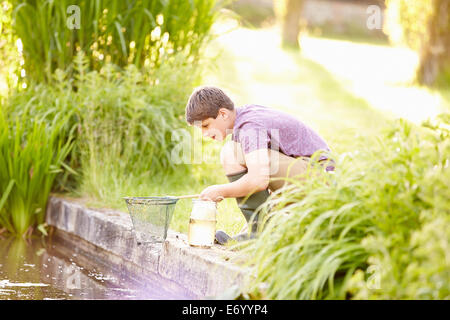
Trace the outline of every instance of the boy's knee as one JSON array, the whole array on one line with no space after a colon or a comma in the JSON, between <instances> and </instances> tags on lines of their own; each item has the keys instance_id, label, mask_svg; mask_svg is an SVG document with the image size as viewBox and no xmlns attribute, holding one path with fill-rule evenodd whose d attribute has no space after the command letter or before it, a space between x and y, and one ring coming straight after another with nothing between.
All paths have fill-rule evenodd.
<instances>
[{"instance_id":1,"label":"boy's knee","mask_svg":"<svg viewBox=\"0 0 450 320\"><path fill-rule=\"evenodd\" d=\"M243 157L242 151L240 149L240 145L233 141L228 141L222 148L220 155L220 161L226 173L227 174L231 174L241 172L246 169L245 165L245 161Z\"/></svg>"},{"instance_id":2,"label":"boy's knee","mask_svg":"<svg viewBox=\"0 0 450 320\"><path fill-rule=\"evenodd\" d=\"M221 150L220 155L220 161L222 165L229 162L233 159L233 150L229 140L228 142L225 143Z\"/></svg>"}]
</instances>

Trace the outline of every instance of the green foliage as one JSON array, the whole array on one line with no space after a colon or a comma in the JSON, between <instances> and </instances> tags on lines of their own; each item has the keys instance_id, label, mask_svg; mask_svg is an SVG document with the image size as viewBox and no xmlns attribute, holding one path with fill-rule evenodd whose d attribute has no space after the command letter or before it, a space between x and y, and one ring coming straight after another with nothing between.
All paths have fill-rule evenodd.
<instances>
[{"instance_id":1,"label":"green foliage","mask_svg":"<svg viewBox=\"0 0 450 320\"><path fill-rule=\"evenodd\" d=\"M125 195L148 194L150 186L164 184L166 178L177 169L177 174L185 178L188 173L185 165L174 165L170 159L172 150L178 141L172 139L172 131L184 126L184 105L193 87L199 83L200 68L192 62L200 56L200 49L209 36L209 31L217 15L219 7L216 0L201 0L183 1L179 0L93 1L21 1L6 1L8 10L1 13L2 30L11 30L11 15L13 20L14 39L19 38L24 47L19 52L20 64L26 71L28 89L21 91L17 87L2 104L2 138L0 150L6 150L22 141L30 141L25 149L17 148L17 158L4 151L0 165L7 164L13 168L17 167L17 172L5 169L0 186L1 226L21 235L31 226L41 225L47 197L50 191L69 191L77 195L108 203L118 201ZM69 28L69 22L77 24L76 11L68 10L71 5L79 6L80 28ZM36 152L35 147L42 144L47 146ZM45 170L47 163L52 169Z\"/></svg>"},{"instance_id":2,"label":"green foliage","mask_svg":"<svg viewBox=\"0 0 450 320\"><path fill-rule=\"evenodd\" d=\"M0 100L8 95L9 91L18 85L20 73L20 63L24 60L17 53L16 46L17 36L14 34L12 26L12 5L7 1L0 1L0 32L1 36L0 41Z\"/></svg>"},{"instance_id":3,"label":"green foliage","mask_svg":"<svg viewBox=\"0 0 450 320\"><path fill-rule=\"evenodd\" d=\"M449 168L450 160L450 115L441 115L441 123L425 123L426 127L433 131L420 136L413 132L409 132L407 127L400 133L397 147L404 153L405 167L403 180L398 179L398 184L402 182L405 186L398 185L395 203L399 205L397 210L392 212L392 216L397 215L399 219L395 227L396 221L383 219L378 225L382 232L366 238L362 243L371 254L369 260L371 264L379 266L380 286L379 290L369 290L361 284L361 275L357 273L352 281L355 298L372 299L450 299L450 261L449 257L450 229L450 203L449 190L450 172ZM402 141L401 137L406 135L406 139Z\"/></svg>"},{"instance_id":4,"label":"green foliage","mask_svg":"<svg viewBox=\"0 0 450 320\"><path fill-rule=\"evenodd\" d=\"M386 5L388 9L389 27L387 30L394 41L402 40L415 50L419 51L424 42L429 42L429 34L427 28L428 23L433 14L433 0L417 1L413 2L404 0L387 0Z\"/></svg>"},{"instance_id":5,"label":"green foliage","mask_svg":"<svg viewBox=\"0 0 450 320\"><path fill-rule=\"evenodd\" d=\"M264 210L272 208L271 213L266 216L265 228L258 239L250 242L244 252L251 253L251 264L257 279L250 284L248 289L254 297L277 299L340 299L349 298L420 299L424 298L449 299L450 262L448 258L450 202L448 193L450 177L449 162L450 156L449 115L441 117L442 124L428 124L424 127L414 127L402 120L375 141L360 141L358 149L337 157L337 171L333 174L321 172L320 166L312 167L308 172L309 179L300 181L292 180L292 184L273 196Z\"/></svg>"},{"instance_id":6,"label":"green foliage","mask_svg":"<svg viewBox=\"0 0 450 320\"><path fill-rule=\"evenodd\" d=\"M142 182L162 179L176 169L186 171L185 165L175 166L171 160L171 152L178 141L172 140L172 131L185 126L184 115L185 102L199 78L199 69L187 63L185 57L181 54L172 57L157 69L140 72L135 65L130 65L123 70L111 64L106 65L99 71L88 71L88 63L82 52L75 60L75 79L69 79L64 72L57 70L51 84L44 83L30 86L29 90L11 97L5 111L12 116L23 116L24 120L28 113L49 123L56 117L70 113L69 122L59 130L66 132L75 125L76 138L74 148L66 162L66 170L58 179L58 189L66 191L70 190L99 199L118 198L124 196L122 192L132 185L142 185Z\"/></svg>"},{"instance_id":7,"label":"green foliage","mask_svg":"<svg viewBox=\"0 0 450 320\"><path fill-rule=\"evenodd\" d=\"M181 52L192 62L205 40L218 12L215 0L167 0L99 0L95 1L85 0L68 1L64 0L55 1L39 0L14 0L14 25L16 33L22 40L25 59L25 69L31 78L39 81L52 79L52 72L58 68L64 70L69 68L78 51L84 51L89 59L90 68L97 71L108 62L123 67L131 63L139 67L145 66L149 68L159 67L163 58ZM75 5L79 8L79 12L69 10ZM76 24L79 13L79 28Z\"/></svg>"},{"instance_id":8,"label":"green foliage","mask_svg":"<svg viewBox=\"0 0 450 320\"><path fill-rule=\"evenodd\" d=\"M151 75L139 72L134 65L129 65L121 75L111 66L106 66L100 73L92 72L75 82L78 89L75 97L82 112L79 146L82 174L79 192L104 200L114 198L119 199L125 195L147 192L136 188L162 181L176 169L187 174L187 168L184 164L176 165L171 161L171 154L177 142L172 139L172 131L185 127L184 114L185 102L198 78L197 69L185 63L184 57L180 56L178 60L162 65L157 72Z\"/></svg>"},{"instance_id":9,"label":"green foliage","mask_svg":"<svg viewBox=\"0 0 450 320\"><path fill-rule=\"evenodd\" d=\"M22 235L27 231L29 227L44 222L45 210L48 196L57 173L61 171L61 166L72 146L72 138L61 134L61 129L67 122L71 115L61 113L48 124L24 112L22 116L7 121L2 108L0 108L0 192L1 196L0 203L0 226L4 227L10 232Z\"/></svg>"}]
</instances>

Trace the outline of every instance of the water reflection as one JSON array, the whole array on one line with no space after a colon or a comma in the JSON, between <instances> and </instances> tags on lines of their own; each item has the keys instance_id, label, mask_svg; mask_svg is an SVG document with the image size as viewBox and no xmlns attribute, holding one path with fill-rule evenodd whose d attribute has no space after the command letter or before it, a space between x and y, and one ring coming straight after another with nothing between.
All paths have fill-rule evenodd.
<instances>
[{"instance_id":1,"label":"water reflection","mask_svg":"<svg viewBox=\"0 0 450 320\"><path fill-rule=\"evenodd\" d=\"M152 283L131 279L125 272L118 272L92 259L64 246L60 243L40 237L33 238L29 241L14 237L0 239L0 299L31 299L35 300L46 299L187 299L192 298L184 290L174 287L173 283L166 282L157 276Z\"/></svg>"},{"instance_id":2,"label":"water reflection","mask_svg":"<svg viewBox=\"0 0 450 320\"><path fill-rule=\"evenodd\" d=\"M13 237L10 237L0 240L0 299L44 299L48 297L59 299L64 299L68 298L66 293L57 288L54 288L41 281L40 270L41 256L45 251L43 239L37 238L27 242L21 238Z\"/></svg>"}]
</instances>

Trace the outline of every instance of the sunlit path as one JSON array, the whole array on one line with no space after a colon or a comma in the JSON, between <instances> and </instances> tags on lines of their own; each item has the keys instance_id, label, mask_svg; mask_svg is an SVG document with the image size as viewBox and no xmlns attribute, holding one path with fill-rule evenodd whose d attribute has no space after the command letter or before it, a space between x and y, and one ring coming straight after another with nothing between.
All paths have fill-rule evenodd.
<instances>
[{"instance_id":1,"label":"sunlit path","mask_svg":"<svg viewBox=\"0 0 450 320\"><path fill-rule=\"evenodd\" d=\"M328 70L343 80L348 90L365 99L374 107L392 114L396 117L402 117L414 122L418 123L443 111L443 102L438 94L432 92L426 88L407 85L414 79L414 71L418 63L418 57L414 52L405 48L393 48L385 46L356 43L334 40L303 37L302 42L304 56L322 65Z\"/></svg>"},{"instance_id":2,"label":"sunlit path","mask_svg":"<svg viewBox=\"0 0 450 320\"><path fill-rule=\"evenodd\" d=\"M222 86L235 93L237 103L259 103L281 108L293 109L300 117L305 117L314 123L328 117L324 114L318 116L317 112L325 112L333 106L321 106L316 94L331 94L315 90L309 82L314 81L320 85L321 79L317 79L316 74L307 74L313 66L305 67L309 60L315 62L329 72L340 87L355 97L363 98L370 107L383 112L391 118L403 117L413 122L418 123L441 112L444 108L442 98L437 94L428 89L415 86L407 86L414 74L414 69L417 64L417 57L415 53L407 49L318 38L302 37L302 56L281 49L278 28L252 30L241 28L236 28L229 32L220 36L209 49L212 56L222 50L216 72L209 74L205 81ZM236 26L231 22L215 27L218 33ZM329 115L335 118L336 109Z\"/></svg>"}]
</instances>

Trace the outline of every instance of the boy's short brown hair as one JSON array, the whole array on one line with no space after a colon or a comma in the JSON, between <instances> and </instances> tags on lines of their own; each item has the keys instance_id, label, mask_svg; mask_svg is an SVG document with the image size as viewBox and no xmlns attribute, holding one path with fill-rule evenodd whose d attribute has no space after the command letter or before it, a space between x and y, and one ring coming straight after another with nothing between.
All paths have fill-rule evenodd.
<instances>
[{"instance_id":1,"label":"boy's short brown hair","mask_svg":"<svg viewBox=\"0 0 450 320\"><path fill-rule=\"evenodd\" d=\"M196 121L202 121L209 118L216 118L218 114L220 108L225 108L230 110L234 110L234 104L230 98L219 88L211 86L204 86L194 89L194 90L190 97L186 107L186 120L189 124L193 124Z\"/></svg>"}]
</instances>

